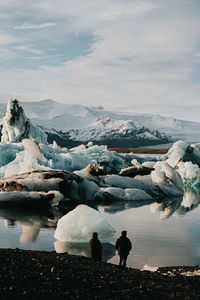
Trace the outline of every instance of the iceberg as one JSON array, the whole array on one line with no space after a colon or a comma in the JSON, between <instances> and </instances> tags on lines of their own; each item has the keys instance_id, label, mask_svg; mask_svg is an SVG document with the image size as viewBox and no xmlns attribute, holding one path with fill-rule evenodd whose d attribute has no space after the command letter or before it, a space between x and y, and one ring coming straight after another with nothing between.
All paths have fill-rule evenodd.
<instances>
[{"instance_id":1,"label":"iceberg","mask_svg":"<svg viewBox=\"0 0 200 300\"><path fill-rule=\"evenodd\" d=\"M123 189L137 189L145 191L148 194L152 197L155 198L161 198L166 197L166 193L157 185L150 182L149 177L145 178L145 180L141 179L139 179L145 177L143 176L142 176L137 179L123 176L115 175L110 175L105 177L105 183L112 187L117 187Z\"/></svg>"},{"instance_id":2,"label":"iceberg","mask_svg":"<svg viewBox=\"0 0 200 300\"><path fill-rule=\"evenodd\" d=\"M169 150L167 154L167 163L173 167L176 167L180 161L187 162L185 161L190 161L195 164L199 164L200 162L200 148L199 144L194 144L190 145L190 144L184 141L178 141L173 144L173 145Z\"/></svg>"},{"instance_id":3,"label":"iceberg","mask_svg":"<svg viewBox=\"0 0 200 300\"><path fill-rule=\"evenodd\" d=\"M22 191L18 192L14 191L10 192L6 192L0 191L0 207L5 207L3 206L10 207L8 206L16 207L14 206L25 207L29 207L33 206L33 205L38 207L49 206L58 206L61 200L62 202L63 198L63 195L57 191L43 192L39 191L35 192L26 192Z\"/></svg>"},{"instance_id":4,"label":"iceberg","mask_svg":"<svg viewBox=\"0 0 200 300\"><path fill-rule=\"evenodd\" d=\"M139 189L131 188L124 189L112 187L107 187L109 188L102 188L100 189L100 193L106 193L110 194L113 198L113 199L118 200L130 201L139 200L153 200L153 198L148 194L144 191Z\"/></svg>"},{"instance_id":5,"label":"iceberg","mask_svg":"<svg viewBox=\"0 0 200 300\"><path fill-rule=\"evenodd\" d=\"M42 196L42 192L49 193L47 196L53 195L57 202L54 201L53 203L58 205L60 201L68 201L66 200L80 201L83 203L87 203L94 200L99 191L99 187L94 183L82 178L76 174L64 171L48 170L49 171L41 170L34 170L34 171L11 176L0 179L0 200L3 203L9 202L9 199L15 199L13 192L18 196L15 201L17 205L17 199L25 199L26 197L30 198L34 198L36 193L29 193L32 192L38 192L38 197L39 197L40 192Z\"/></svg>"},{"instance_id":6,"label":"iceberg","mask_svg":"<svg viewBox=\"0 0 200 300\"><path fill-rule=\"evenodd\" d=\"M16 100L10 100L8 103L6 112L5 116L3 120L3 125L1 142L3 143L12 142L21 142L24 138L33 139L39 143L47 143L47 136L41 129L36 126L34 126L26 116L22 107L18 100L14 99Z\"/></svg>"},{"instance_id":7,"label":"iceberg","mask_svg":"<svg viewBox=\"0 0 200 300\"><path fill-rule=\"evenodd\" d=\"M151 176L153 183L157 184L159 187L166 195L171 196L179 196L183 195L184 192L183 187L183 182L179 173L173 168L168 164L165 162L158 162L154 165L155 170L151 172Z\"/></svg>"},{"instance_id":8,"label":"iceberg","mask_svg":"<svg viewBox=\"0 0 200 300\"><path fill-rule=\"evenodd\" d=\"M181 176L184 185L184 189L187 191L191 191L195 192L199 191L200 187L200 167L199 169L198 165L194 164L191 162L180 162L178 166L177 170Z\"/></svg>"},{"instance_id":9,"label":"iceberg","mask_svg":"<svg viewBox=\"0 0 200 300\"><path fill-rule=\"evenodd\" d=\"M34 141L29 141L26 139L19 143L14 143L0 144L0 151L3 155L0 159L0 177L9 176L39 169L44 170L53 169L57 170L59 169L72 172L81 170L85 168L90 164L105 168L105 173L119 172L123 168L127 167L129 165L122 155L121 158L117 153L109 151L106 146L101 147L101 146L92 147L93 149L88 148L80 153L76 152L73 148L69 150L65 148L56 148L52 145L38 144ZM88 177L87 171L82 171L83 176Z\"/></svg>"},{"instance_id":10,"label":"iceberg","mask_svg":"<svg viewBox=\"0 0 200 300\"><path fill-rule=\"evenodd\" d=\"M71 211L60 219L59 219L56 230L54 235L55 239L63 242L84 243L88 242L91 238L93 232L97 232L99 238L102 243L109 243L114 241L115 237L115 231L103 216L99 212L92 208L85 205L78 205L75 209Z\"/></svg>"}]
</instances>

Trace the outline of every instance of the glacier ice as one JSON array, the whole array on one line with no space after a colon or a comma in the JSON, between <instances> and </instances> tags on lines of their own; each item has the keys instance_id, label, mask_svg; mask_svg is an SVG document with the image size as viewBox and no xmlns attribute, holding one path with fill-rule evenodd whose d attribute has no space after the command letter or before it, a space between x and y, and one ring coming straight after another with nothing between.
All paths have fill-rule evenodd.
<instances>
[{"instance_id":1,"label":"glacier ice","mask_svg":"<svg viewBox=\"0 0 200 300\"><path fill-rule=\"evenodd\" d=\"M196 164L200 163L200 148L199 144L194 144L190 145L190 144L184 141L178 141L173 144L173 145L169 150L167 154L168 158L167 159L167 163L173 167L176 167L180 161L187 162L185 161L189 161L195 164Z\"/></svg>"},{"instance_id":2,"label":"glacier ice","mask_svg":"<svg viewBox=\"0 0 200 300\"><path fill-rule=\"evenodd\" d=\"M139 189L134 188L130 188L124 189L112 187L107 187L109 188L101 188L100 192L104 192L108 193L113 196L114 199L119 200L129 201L140 200L153 200L153 198L148 194L144 191Z\"/></svg>"},{"instance_id":3,"label":"glacier ice","mask_svg":"<svg viewBox=\"0 0 200 300\"><path fill-rule=\"evenodd\" d=\"M143 271L147 271L154 272L158 272L156 271L160 268L156 266L150 266L146 264L143 266L144 267L139 270Z\"/></svg>"},{"instance_id":4,"label":"glacier ice","mask_svg":"<svg viewBox=\"0 0 200 300\"><path fill-rule=\"evenodd\" d=\"M25 207L29 206L32 204L39 206L37 207L48 205L48 204L52 206L58 206L59 202L63 200L63 195L58 191L54 191L52 190L48 192L36 191L27 192L23 191L17 192L18 191L6 192L1 191L0 194L0 206L18 206L22 205Z\"/></svg>"},{"instance_id":5,"label":"glacier ice","mask_svg":"<svg viewBox=\"0 0 200 300\"><path fill-rule=\"evenodd\" d=\"M74 201L80 201L83 203L87 203L93 201L98 193L99 187L95 183L82 178L77 175L76 174L64 171L48 170L49 171L41 170L37 170L30 172L3 178L0 178L0 191L5 193L0 193L0 197L6 197L6 193L12 192L14 191L22 194L20 199L22 199L23 192L38 192L38 198L39 196L39 192L49 192L49 196L52 195L55 201L51 203L56 206L56 200L59 204L60 201L67 201L70 199ZM27 197L30 198L30 197L27 193Z\"/></svg>"},{"instance_id":6,"label":"glacier ice","mask_svg":"<svg viewBox=\"0 0 200 300\"><path fill-rule=\"evenodd\" d=\"M34 126L26 116L22 107L18 100L14 99L16 100L10 100L8 103L6 112L5 116L3 120L3 125L1 142L3 143L12 142L21 142L24 138L33 139L39 143L47 143L47 136L41 129L36 126Z\"/></svg>"},{"instance_id":7,"label":"glacier ice","mask_svg":"<svg viewBox=\"0 0 200 300\"><path fill-rule=\"evenodd\" d=\"M97 232L99 238L102 243L109 243L114 241L115 237L115 231L108 222L103 216L103 215L94 209L85 205L78 205L75 209L71 211L60 219L59 219L56 230L54 236L58 240L64 242L71 242L84 243L89 241L91 237L93 232Z\"/></svg>"},{"instance_id":8,"label":"glacier ice","mask_svg":"<svg viewBox=\"0 0 200 300\"><path fill-rule=\"evenodd\" d=\"M77 170L81 170L85 168L90 164L105 166L108 171L114 170L116 173L116 170L120 171L122 166L124 168L128 166L126 161L122 156L120 157L117 153L107 150L107 147L96 146L96 147L92 149L88 148L84 151L79 153L73 149L73 148L69 150L64 148L55 148L51 145L40 144L39 146L41 151L41 157L38 157L39 153L39 148L36 155L37 144L33 146L34 142L30 143L25 142L16 144L11 143L5 144L0 144L0 153L3 153L5 157L0 159L0 177L3 177L30 171L32 167L32 169L57 169L66 170L72 172ZM33 155L29 156L28 153L31 153L33 150Z\"/></svg>"},{"instance_id":9,"label":"glacier ice","mask_svg":"<svg viewBox=\"0 0 200 300\"><path fill-rule=\"evenodd\" d=\"M173 168L168 164L165 162L158 162L154 165L155 170L151 172L151 177L153 182L157 184L161 190L169 196L179 196L183 195L184 192L183 187L183 183L180 174Z\"/></svg>"},{"instance_id":10,"label":"glacier ice","mask_svg":"<svg viewBox=\"0 0 200 300\"><path fill-rule=\"evenodd\" d=\"M182 180L183 180L184 188L186 191L190 190L194 192L198 191L200 188L200 167L199 169L198 165L194 164L191 162L180 162L178 166L178 171L181 176Z\"/></svg>"},{"instance_id":11,"label":"glacier ice","mask_svg":"<svg viewBox=\"0 0 200 300\"><path fill-rule=\"evenodd\" d=\"M47 144L46 134L40 129L33 125L26 116L20 104L17 100L10 100L7 107L2 133L2 142L0 145L0 178L26 173L27 179L23 178L23 184L26 188L25 191L30 192L44 192L55 191L60 192L60 185L64 185L62 178L41 179L41 175L31 177L29 173L34 173L34 170L48 171L55 170L62 170L76 173L81 180L79 181L73 179L67 186L67 195L62 194L65 199L70 199L87 203L95 200L97 196L103 193L110 194L114 199L129 200L134 200L164 198L168 196L178 196L183 195L184 191L191 191L196 194L200 187L200 144L192 144L182 141L176 141L166 155L149 157L144 155L125 154L121 155L114 151L109 151L105 145L94 145L91 141L86 145L82 145L69 149L59 147L54 143L52 146ZM152 173L144 176L135 175L134 180L129 173L135 167ZM106 175L89 173L90 165L100 169L104 170ZM126 176L120 176L120 170L122 174ZM17 182L21 184L18 177Z\"/></svg>"}]
</instances>

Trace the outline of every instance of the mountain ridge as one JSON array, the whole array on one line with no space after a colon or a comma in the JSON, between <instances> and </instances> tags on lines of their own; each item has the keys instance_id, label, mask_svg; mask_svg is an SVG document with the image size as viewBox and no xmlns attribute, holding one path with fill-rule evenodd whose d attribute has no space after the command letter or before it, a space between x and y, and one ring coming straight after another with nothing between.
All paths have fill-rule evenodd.
<instances>
[{"instance_id":1,"label":"mountain ridge","mask_svg":"<svg viewBox=\"0 0 200 300\"><path fill-rule=\"evenodd\" d=\"M198 140L198 133L200 130L200 123L196 122L180 120L175 118L162 116L158 114L154 115L146 113L142 114L136 113L128 114L105 110L101 107L89 107L84 105L74 104L63 104L50 99L46 99L38 102L20 102L24 109L25 113L31 120L35 124L43 128L48 135L50 143L54 137L62 145L61 140L65 141L63 146L67 146L67 141L71 144L75 145L92 141L96 143L105 143L109 146L116 147L130 146L142 146L159 144L172 142L177 139L189 139L192 135L194 140ZM0 103L0 119L2 119L6 107L5 103Z\"/></svg>"}]
</instances>

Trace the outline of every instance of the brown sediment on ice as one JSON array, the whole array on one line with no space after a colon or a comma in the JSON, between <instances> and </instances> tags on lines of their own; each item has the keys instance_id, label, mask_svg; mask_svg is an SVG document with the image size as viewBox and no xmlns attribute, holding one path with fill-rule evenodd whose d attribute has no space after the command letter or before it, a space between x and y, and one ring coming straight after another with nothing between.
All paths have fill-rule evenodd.
<instances>
[{"instance_id":1,"label":"brown sediment on ice","mask_svg":"<svg viewBox=\"0 0 200 300\"><path fill-rule=\"evenodd\" d=\"M89 258L64 254L58 254L55 252L49 252L13 249L0 249L0 299L104 299L108 300L129 299L200 299L200 291L199 287L200 281L200 276L195 276L189 277L181 275L182 272L198 270L200 266L192 267L173 267L159 268L157 272L141 271L137 269L121 267L107 263L99 262L93 262Z\"/></svg>"}]
</instances>

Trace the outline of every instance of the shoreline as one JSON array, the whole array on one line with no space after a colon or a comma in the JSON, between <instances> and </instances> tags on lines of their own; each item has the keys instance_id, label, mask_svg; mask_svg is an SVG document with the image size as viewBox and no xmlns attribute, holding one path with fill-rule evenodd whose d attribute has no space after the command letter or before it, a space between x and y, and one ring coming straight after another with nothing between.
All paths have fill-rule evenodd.
<instances>
[{"instance_id":1,"label":"shoreline","mask_svg":"<svg viewBox=\"0 0 200 300\"><path fill-rule=\"evenodd\" d=\"M0 249L0 293L1 299L103 299L107 300L130 299L200 299L200 291L199 287L200 281L200 276L189 276L181 275L181 273L198 271L200 266L166 267L158 268L157 272L141 271L138 269L122 267L108 263L100 262L94 262L89 258L81 256L70 255L66 253L58 255L55 251L51 252L30 250L17 249Z\"/></svg>"}]
</instances>

